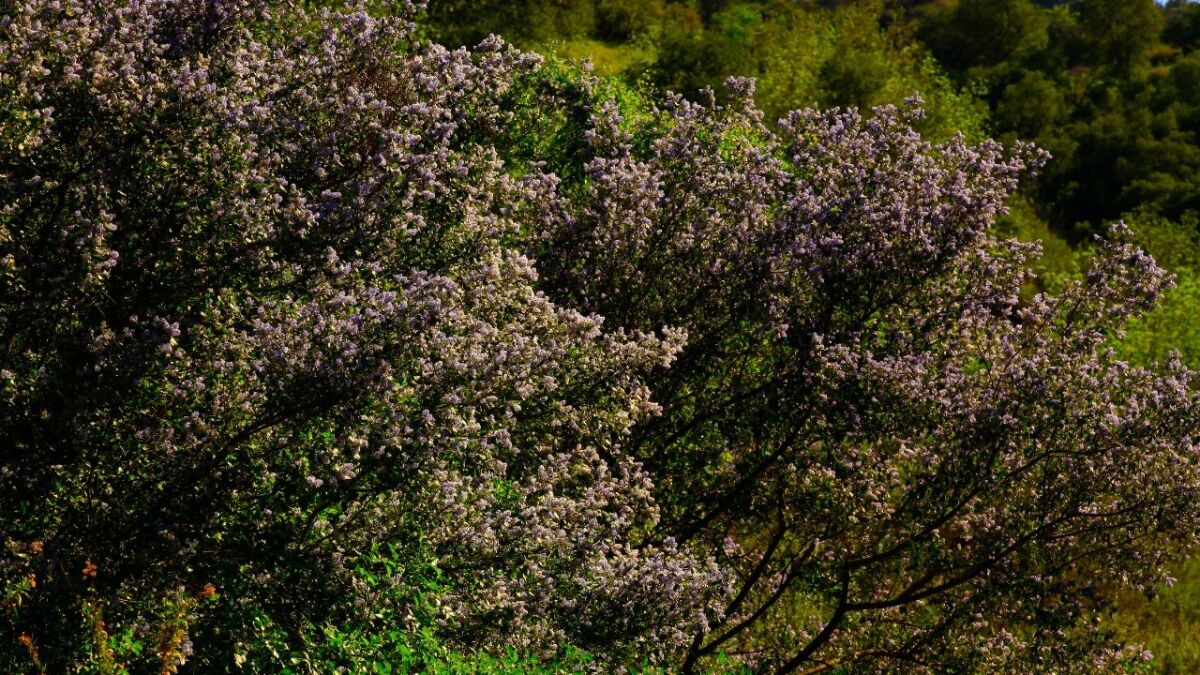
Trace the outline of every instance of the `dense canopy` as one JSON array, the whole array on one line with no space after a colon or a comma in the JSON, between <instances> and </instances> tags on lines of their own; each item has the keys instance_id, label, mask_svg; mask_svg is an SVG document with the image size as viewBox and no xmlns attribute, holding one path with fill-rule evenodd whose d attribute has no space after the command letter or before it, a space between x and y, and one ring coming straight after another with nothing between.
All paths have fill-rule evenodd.
<instances>
[{"instance_id":1,"label":"dense canopy","mask_svg":"<svg viewBox=\"0 0 1200 675\"><path fill-rule=\"evenodd\" d=\"M1095 625L1098 592L1119 585L1153 586L1178 546L1196 542L1198 404L1191 371L1177 357L1141 367L1121 360L1110 341L1174 283L1118 224L1105 231L1084 274L1052 293L1027 293L1037 247L994 233L1020 180L1044 166L1046 155L1029 144L922 138L922 100L861 111L803 109L768 122L754 100L754 81L736 78L699 98L651 97L581 67L521 51L495 37L453 52L419 37L411 7L321 9L265 0L0 0L0 667L12 672L162 670L279 672L580 669L982 671L1114 669L1143 656Z\"/></svg>"}]
</instances>

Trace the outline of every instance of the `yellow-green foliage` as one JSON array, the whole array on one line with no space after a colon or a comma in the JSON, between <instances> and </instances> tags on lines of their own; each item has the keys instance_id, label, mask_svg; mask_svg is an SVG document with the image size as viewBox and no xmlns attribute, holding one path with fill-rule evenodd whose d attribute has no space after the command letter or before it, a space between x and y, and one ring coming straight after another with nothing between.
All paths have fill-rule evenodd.
<instances>
[{"instance_id":1,"label":"yellow-green foliage","mask_svg":"<svg viewBox=\"0 0 1200 675\"><path fill-rule=\"evenodd\" d=\"M1200 366L1200 319L1197 315L1197 309L1200 305L1200 277L1192 268L1184 268L1177 271L1177 287L1167 292L1163 302L1156 310L1131 324L1121 345L1121 351L1129 360L1140 363L1147 363L1164 359L1173 351L1178 351L1184 362L1193 367Z\"/></svg>"},{"instance_id":2,"label":"yellow-green foliage","mask_svg":"<svg viewBox=\"0 0 1200 675\"><path fill-rule=\"evenodd\" d=\"M1001 236L1014 238L1026 242L1040 242L1042 247L1042 256L1033 263L1033 270L1037 276L1036 286L1040 288L1056 288L1061 280L1079 275L1081 267L1081 257L1062 236L1056 232L1041 218L1037 214L1032 204L1024 196L1017 196L1010 200L1008 214L998 220L996 230Z\"/></svg>"},{"instance_id":3,"label":"yellow-green foliage","mask_svg":"<svg viewBox=\"0 0 1200 675\"><path fill-rule=\"evenodd\" d=\"M1144 644L1153 654L1152 671L1166 675L1182 675L1200 672L1200 558L1193 558L1179 564L1174 585L1160 585L1151 596L1130 592L1123 594L1118 603L1119 611L1110 619L1111 626L1117 634L1128 642Z\"/></svg>"},{"instance_id":4,"label":"yellow-green foliage","mask_svg":"<svg viewBox=\"0 0 1200 675\"><path fill-rule=\"evenodd\" d=\"M878 2L854 3L832 11L790 7L765 25L755 41L762 56L756 74L759 78L758 101L770 117L778 117L790 110L807 105L868 107L884 103L897 103L919 91L924 100L928 116L921 131L935 138L946 138L958 131L975 140L984 137L984 114L969 91L957 89L923 47L881 27L883 4Z\"/></svg>"},{"instance_id":5,"label":"yellow-green foliage","mask_svg":"<svg viewBox=\"0 0 1200 675\"><path fill-rule=\"evenodd\" d=\"M1190 214L1179 220L1168 220L1148 209L1126 215L1126 220L1137 236L1140 244L1166 268L1175 273L1177 287L1168 291L1157 309L1132 323L1120 345L1121 353L1132 362L1146 364L1167 358L1173 351L1178 351L1185 363L1194 368L1200 365L1200 232L1195 214Z\"/></svg>"}]
</instances>

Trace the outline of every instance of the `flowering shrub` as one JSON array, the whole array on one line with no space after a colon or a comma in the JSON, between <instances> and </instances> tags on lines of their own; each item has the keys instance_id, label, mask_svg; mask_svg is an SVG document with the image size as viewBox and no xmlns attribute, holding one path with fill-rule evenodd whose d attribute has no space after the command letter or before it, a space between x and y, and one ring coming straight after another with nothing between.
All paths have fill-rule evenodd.
<instances>
[{"instance_id":1,"label":"flowering shrub","mask_svg":"<svg viewBox=\"0 0 1200 675\"><path fill-rule=\"evenodd\" d=\"M214 584L225 600L206 617L221 633L192 628L192 658L208 665L227 662L260 613L279 626L321 625L381 611L375 602L398 594L359 587L354 560L373 541L395 541L408 568L434 564L445 577L435 627L462 645L555 653L573 643L599 654L668 652L701 618L702 596L721 576L712 565L668 543L642 543L656 516L648 476L620 446L630 427L656 411L643 376L675 358L682 333L602 330L602 319L554 304L536 290L536 266L514 246L521 225L510 213L532 193L482 140L505 124L504 95L537 61L492 40L471 54L413 45L408 24L349 14L272 13L262 2L34 3L6 6L3 28L3 282L4 499L7 579L36 573L40 583L6 628L38 638L42 661L54 669L70 662L80 594L105 599L109 625L147 625L162 596ZM17 564L33 540L45 542L41 554ZM415 587L401 568L391 583Z\"/></svg>"},{"instance_id":2,"label":"flowering shrub","mask_svg":"<svg viewBox=\"0 0 1200 675\"><path fill-rule=\"evenodd\" d=\"M686 667L726 648L772 670L855 662L873 668L897 664L1022 671L1077 665L1085 653L1116 662L1131 654L1103 648L1101 636L1077 626L1106 584L1155 582L1171 541L1194 541L1196 411L1191 372L1176 360L1150 372L1118 361L1106 342L1129 318L1151 307L1169 278L1116 227L1100 247L1084 282L1022 303L1019 291L1037 247L993 239L988 228L1020 174L1045 159L1033 148L923 143L904 123L919 110L878 109L869 121L852 112L794 112L776 137L759 124L748 83L734 81L729 104L700 106L673 99L652 126L630 131L616 108L600 108L592 134L588 193L567 202L546 229L557 254L542 261L555 296L631 329L663 324L686 328L690 340L671 369L653 382L664 413L640 426L630 447L654 476L664 516L659 531L687 543L702 542L737 578L735 594L690 645Z\"/></svg>"},{"instance_id":3,"label":"flowering shrub","mask_svg":"<svg viewBox=\"0 0 1200 675\"><path fill-rule=\"evenodd\" d=\"M37 0L0 4L0 455L4 598L0 658L6 670L142 667L277 670L284 662L317 670L373 664L570 663L583 667L910 667L1025 669L1127 657L1080 621L1106 583L1156 581L1162 540L1194 541L1196 410L1190 372L1176 362L1148 371L1117 362L1105 340L1153 302L1168 278L1116 228L1086 280L1055 296L1018 299L1034 247L991 238L988 228L1021 175L1044 161L1034 148L925 143L906 124L920 109L790 114L777 136L762 125L748 81L731 80L728 102L647 104L635 94L488 39L471 52L419 43L407 19L303 9L263 0Z\"/></svg>"}]
</instances>

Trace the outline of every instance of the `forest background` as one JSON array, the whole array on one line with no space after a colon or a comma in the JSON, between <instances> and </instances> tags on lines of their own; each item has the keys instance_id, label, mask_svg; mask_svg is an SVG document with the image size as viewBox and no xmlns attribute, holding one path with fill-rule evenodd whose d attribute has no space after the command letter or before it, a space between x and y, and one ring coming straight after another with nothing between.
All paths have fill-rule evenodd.
<instances>
[{"instance_id":1,"label":"forest background","mask_svg":"<svg viewBox=\"0 0 1200 675\"><path fill-rule=\"evenodd\" d=\"M1177 349L1191 368L1200 363L1200 162L1200 2L1142 0L757 0L450 0L432 3L421 30L446 46L473 45L494 32L520 47L571 60L586 59L601 74L653 95L669 90L695 99L731 75L757 78L756 101L771 121L802 106L861 108L899 102L919 91L927 113L920 132L939 141L961 133L969 139L1030 140L1054 156L1038 178L1026 182L997 226L1006 235L1044 244L1030 291L1055 289L1085 270L1092 236L1117 219L1127 222L1142 246L1179 280L1161 307L1132 326L1118 347L1132 363L1150 363ZM1112 626L1130 641L1145 643L1154 654L1154 669L1163 673L1200 671L1200 560L1181 555L1177 584L1152 596L1124 593Z\"/></svg>"}]
</instances>

